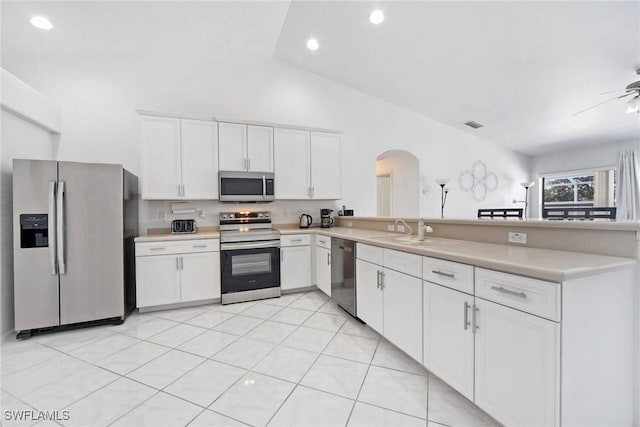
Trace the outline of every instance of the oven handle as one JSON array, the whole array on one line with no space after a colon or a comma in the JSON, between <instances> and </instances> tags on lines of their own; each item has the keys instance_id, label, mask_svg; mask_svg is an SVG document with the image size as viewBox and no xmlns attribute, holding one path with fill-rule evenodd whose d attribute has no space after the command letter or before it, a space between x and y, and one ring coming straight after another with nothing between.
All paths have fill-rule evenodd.
<instances>
[{"instance_id":1,"label":"oven handle","mask_svg":"<svg viewBox=\"0 0 640 427\"><path fill-rule=\"evenodd\" d=\"M257 242L235 243L224 243L219 246L222 251L232 250L247 249L272 248L280 248L280 241L266 241L264 242Z\"/></svg>"}]
</instances>

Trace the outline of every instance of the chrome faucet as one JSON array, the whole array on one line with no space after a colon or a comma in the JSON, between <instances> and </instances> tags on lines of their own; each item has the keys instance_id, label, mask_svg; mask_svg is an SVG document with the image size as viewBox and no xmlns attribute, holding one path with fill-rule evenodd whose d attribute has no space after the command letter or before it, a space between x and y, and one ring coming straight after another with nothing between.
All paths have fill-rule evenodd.
<instances>
[{"instance_id":1,"label":"chrome faucet","mask_svg":"<svg viewBox=\"0 0 640 427\"><path fill-rule=\"evenodd\" d=\"M412 229L403 219L399 218L394 222L397 224L401 223L408 229L407 234L410 235L412 234Z\"/></svg>"},{"instance_id":2,"label":"chrome faucet","mask_svg":"<svg viewBox=\"0 0 640 427\"><path fill-rule=\"evenodd\" d=\"M418 236L417 240L420 241L424 241L424 234L425 232L429 233L433 233L434 232L433 228L429 225L425 225L423 219L419 219L418 224Z\"/></svg>"}]
</instances>

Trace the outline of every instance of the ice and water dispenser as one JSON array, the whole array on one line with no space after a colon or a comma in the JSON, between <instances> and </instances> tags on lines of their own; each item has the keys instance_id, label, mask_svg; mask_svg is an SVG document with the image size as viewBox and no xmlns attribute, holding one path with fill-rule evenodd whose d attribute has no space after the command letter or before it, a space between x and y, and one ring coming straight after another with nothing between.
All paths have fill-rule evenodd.
<instances>
[{"instance_id":1,"label":"ice and water dispenser","mask_svg":"<svg viewBox=\"0 0 640 427\"><path fill-rule=\"evenodd\" d=\"M22 214L20 217L20 235L21 241L20 248L29 248L48 247L48 214Z\"/></svg>"}]
</instances>

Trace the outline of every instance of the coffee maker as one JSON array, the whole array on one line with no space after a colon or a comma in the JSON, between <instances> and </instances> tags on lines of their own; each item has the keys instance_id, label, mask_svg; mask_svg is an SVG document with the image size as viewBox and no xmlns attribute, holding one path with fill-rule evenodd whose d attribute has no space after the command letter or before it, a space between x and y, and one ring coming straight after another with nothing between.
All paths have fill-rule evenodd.
<instances>
[{"instance_id":1,"label":"coffee maker","mask_svg":"<svg viewBox=\"0 0 640 427\"><path fill-rule=\"evenodd\" d=\"M331 209L321 209L321 223L320 227L323 228L327 228L331 227L332 224L333 226L333 219L330 214L334 211Z\"/></svg>"}]
</instances>

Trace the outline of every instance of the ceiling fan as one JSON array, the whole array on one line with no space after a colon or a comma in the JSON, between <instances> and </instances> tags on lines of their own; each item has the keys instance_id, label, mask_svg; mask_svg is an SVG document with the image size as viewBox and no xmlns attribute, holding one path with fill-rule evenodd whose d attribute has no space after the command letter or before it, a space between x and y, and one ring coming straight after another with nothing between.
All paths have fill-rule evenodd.
<instances>
[{"instance_id":1,"label":"ceiling fan","mask_svg":"<svg viewBox=\"0 0 640 427\"><path fill-rule=\"evenodd\" d=\"M626 92L618 96L613 97L582 110L573 114L576 115L583 113L606 103L619 99L631 97L628 101L628 107L626 111L627 114L636 113L640 114L640 80L628 84L625 89L617 90L602 93L599 95L604 95L613 93ZM640 75L640 69L636 69L636 74Z\"/></svg>"}]
</instances>

